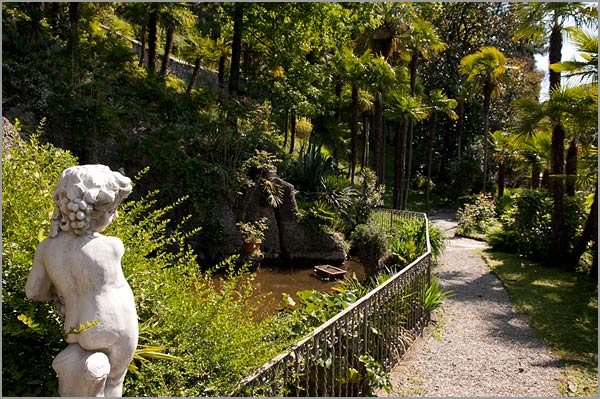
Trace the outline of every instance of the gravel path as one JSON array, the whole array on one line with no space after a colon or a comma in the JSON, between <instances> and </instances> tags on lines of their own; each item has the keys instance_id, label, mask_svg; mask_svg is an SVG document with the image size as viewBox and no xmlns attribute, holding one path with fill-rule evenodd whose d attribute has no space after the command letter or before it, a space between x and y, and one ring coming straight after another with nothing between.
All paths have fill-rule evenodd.
<instances>
[{"instance_id":1,"label":"gravel path","mask_svg":"<svg viewBox=\"0 0 600 399\"><path fill-rule=\"evenodd\" d=\"M543 342L534 336L523 316L516 313L503 286L496 276L492 274L476 250L485 247L485 243L453 236L456 226L452 214L440 214L429 218L433 223L445 230L450 239L440 265L434 271L443 287L452 291L454 296L446 301L435 327L428 328L422 339L418 340L406 356L390 374L395 391L390 396L427 396L431 397L448 396L485 397L514 396L558 396L557 386L560 376L560 365L551 357ZM385 392L380 396L388 396Z\"/></svg>"}]
</instances>

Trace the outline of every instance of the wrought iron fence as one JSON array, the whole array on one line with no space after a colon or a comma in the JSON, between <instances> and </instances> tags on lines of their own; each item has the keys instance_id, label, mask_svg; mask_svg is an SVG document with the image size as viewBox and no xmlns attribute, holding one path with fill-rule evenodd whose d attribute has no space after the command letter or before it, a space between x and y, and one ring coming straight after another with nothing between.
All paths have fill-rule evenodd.
<instances>
[{"instance_id":1,"label":"wrought iron fence","mask_svg":"<svg viewBox=\"0 0 600 399\"><path fill-rule=\"evenodd\" d=\"M376 362L389 372L405 353L417 336L421 334L430 317L423 308L425 292L430 280L430 263L431 259L427 216L421 213L382 209L375 212L374 218L389 231L402 219L422 219L426 227L427 251L416 260L353 304L317 328L309 335L241 381L232 396L366 396L371 390L367 367Z\"/></svg>"}]
</instances>

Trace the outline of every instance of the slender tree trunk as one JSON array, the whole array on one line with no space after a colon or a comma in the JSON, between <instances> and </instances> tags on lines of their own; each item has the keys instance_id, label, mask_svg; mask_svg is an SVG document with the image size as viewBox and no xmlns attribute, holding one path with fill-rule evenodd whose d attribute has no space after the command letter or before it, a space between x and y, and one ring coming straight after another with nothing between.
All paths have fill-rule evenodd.
<instances>
[{"instance_id":1,"label":"slender tree trunk","mask_svg":"<svg viewBox=\"0 0 600 399\"><path fill-rule=\"evenodd\" d=\"M561 263L566 251L566 246L564 234L565 212L564 200L565 188L563 177L564 173L564 148L565 132L559 120L555 120L552 133L551 156L551 172L554 176L551 182L551 188L553 199L553 206L551 218L552 231L553 235L553 257L557 262ZM549 46L549 61L550 65L561 61L562 55L562 28L555 16L554 24L551 32ZM560 87L560 81L561 77L560 72L556 72L550 69L549 74L550 85L549 90L552 91Z\"/></svg>"},{"instance_id":2,"label":"slender tree trunk","mask_svg":"<svg viewBox=\"0 0 600 399\"><path fill-rule=\"evenodd\" d=\"M69 54L71 59L72 71L72 75L74 75L76 69L77 63L78 50L79 36L79 20L80 16L79 3L69 3L70 34L69 39Z\"/></svg>"},{"instance_id":3,"label":"slender tree trunk","mask_svg":"<svg viewBox=\"0 0 600 399\"><path fill-rule=\"evenodd\" d=\"M169 67L169 62L171 59L171 52L173 49L173 37L175 34L175 28L169 27L167 30L167 34L165 40L165 47L162 62L160 69L160 76L167 76L167 71Z\"/></svg>"},{"instance_id":4,"label":"slender tree trunk","mask_svg":"<svg viewBox=\"0 0 600 399\"><path fill-rule=\"evenodd\" d=\"M291 155L294 151L295 144L296 128L296 110L292 108L291 117L291 122L290 143L290 148L289 152Z\"/></svg>"},{"instance_id":5,"label":"slender tree trunk","mask_svg":"<svg viewBox=\"0 0 600 399\"><path fill-rule=\"evenodd\" d=\"M403 187L403 192L401 196L404 202L401 205L401 209L406 209L407 205L409 188L410 188L410 178L412 166L412 152L413 130L414 124L412 120L406 125L407 133L404 135L408 137L407 148L408 146L408 160L406 170L405 183ZM418 72L419 54L419 50L414 49L411 55L411 59L409 64L410 78L410 95L414 97L416 93L416 85Z\"/></svg>"},{"instance_id":6,"label":"slender tree trunk","mask_svg":"<svg viewBox=\"0 0 600 399\"><path fill-rule=\"evenodd\" d=\"M243 22L244 4L242 3L236 2L234 6L233 28L232 49L229 82L229 94L237 94L239 91L240 69L240 62L242 46L242 36Z\"/></svg>"},{"instance_id":7,"label":"slender tree trunk","mask_svg":"<svg viewBox=\"0 0 600 399\"><path fill-rule=\"evenodd\" d=\"M432 172L433 158L433 148L435 136L436 127L437 123L437 116L434 111L431 116L429 131L428 152L428 163L427 174L426 197L426 209L429 210L430 192L430 184Z\"/></svg>"},{"instance_id":8,"label":"slender tree trunk","mask_svg":"<svg viewBox=\"0 0 600 399\"><path fill-rule=\"evenodd\" d=\"M51 2L50 5L50 10L49 14L50 18L49 17L51 27L55 30L57 29L59 24L59 20L60 10L58 2Z\"/></svg>"},{"instance_id":9,"label":"slender tree trunk","mask_svg":"<svg viewBox=\"0 0 600 399\"><path fill-rule=\"evenodd\" d=\"M358 85L353 82L351 92L351 107L350 111L351 115L350 128L351 133L350 144L349 174L352 183L354 183L355 172L357 159L357 147L358 125Z\"/></svg>"},{"instance_id":10,"label":"slender tree trunk","mask_svg":"<svg viewBox=\"0 0 600 399\"><path fill-rule=\"evenodd\" d=\"M363 115L362 143L362 145L361 170L368 166L369 144L369 116L370 118L369 112L364 112Z\"/></svg>"},{"instance_id":11,"label":"slender tree trunk","mask_svg":"<svg viewBox=\"0 0 600 399\"><path fill-rule=\"evenodd\" d=\"M457 124L457 156L459 161L461 159L462 149L462 137L464 130L464 123L465 109L464 105L465 101L463 100L458 101L457 112L458 117Z\"/></svg>"},{"instance_id":12,"label":"slender tree trunk","mask_svg":"<svg viewBox=\"0 0 600 399\"><path fill-rule=\"evenodd\" d=\"M143 66L147 55L147 48L146 50L147 42L147 26L142 26L141 31L141 35L140 40L141 38L141 49L139 62L138 64L140 67Z\"/></svg>"},{"instance_id":13,"label":"slender tree trunk","mask_svg":"<svg viewBox=\"0 0 600 399\"><path fill-rule=\"evenodd\" d=\"M504 194L505 187L504 180L505 182L506 166L506 162L502 159L499 163L499 168L497 182L498 188L498 192L497 196L498 198L502 198Z\"/></svg>"},{"instance_id":14,"label":"slender tree trunk","mask_svg":"<svg viewBox=\"0 0 600 399\"><path fill-rule=\"evenodd\" d=\"M218 76L218 85L221 90L223 90L225 86L225 66L226 58L223 54L219 57Z\"/></svg>"},{"instance_id":15,"label":"slender tree trunk","mask_svg":"<svg viewBox=\"0 0 600 399\"><path fill-rule=\"evenodd\" d=\"M540 177L539 179L540 170L539 166L535 165L533 165L531 171L531 183L530 185L531 189L535 190L535 189L539 188L540 184Z\"/></svg>"},{"instance_id":16,"label":"slender tree trunk","mask_svg":"<svg viewBox=\"0 0 600 399\"><path fill-rule=\"evenodd\" d=\"M161 68L160 73L161 76L164 77L166 76L170 59L171 52L173 47L174 31L175 31L173 27L169 27L166 31L166 37L164 51Z\"/></svg>"},{"instance_id":17,"label":"slender tree trunk","mask_svg":"<svg viewBox=\"0 0 600 399\"><path fill-rule=\"evenodd\" d=\"M492 87L490 82L486 82L484 88L484 102L483 106L484 118L484 130L483 143L484 149L483 172L483 190L484 195L487 195L488 164L488 158L489 148L488 144L489 130L489 118L491 101Z\"/></svg>"},{"instance_id":18,"label":"slender tree trunk","mask_svg":"<svg viewBox=\"0 0 600 399\"><path fill-rule=\"evenodd\" d=\"M413 147L414 131L414 122L412 120L409 122L408 153L406 177L405 192L403 196L404 200L403 209L407 209L408 198L410 189L410 185L412 170Z\"/></svg>"},{"instance_id":19,"label":"slender tree trunk","mask_svg":"<svg viewBox=\"0 0 600 399\"><path fill-rule=\"evenodd\" d=\"M577 173L577 167L578 153L577 144L575 139L571 140L567 151L566 160L565 172L566 176L566 186L565 190L567 195L574 198L575 194Z\"/></svg>"},{"instance_id":20,"label":"slender tree trunk","mask_svg":"<svg viewBox=\"0 0 600 399\"><path fill-rule=\"evenodd\" d=\"M550 170L546 168L545 168L542 173L542 177L540 185L543 188L550 190Z\"/></svg>"},{"instance_id":21,"label":"slender tree trunk","mask_svg":"<svg viewBox=\"0 0 600 399\"><path fill-rule=\"evenodd\" d=\"M565 209L564 202L565 188L563 174L564 176L564 146L565 132L560 123L556 123L552 133L551 154L552 152L552 167L551 174L554 176L549 180L553 198L553 206L551 218L552 231L553 235L553 244L552 249L554 253L553 259L560 263L566 253L566 238L564 234Z\"/></svg>"},{"instance_id":22,"label":"slender tree trunk","mask_svg":"<svg viewBox=\"0 0 600 399\"><path fill-rule=\"evenodd\" d=\"M196 84L196 82L200 72L201 62L201 58L197 57L195 61L194 68L193 72L188 85L186 92L188 95L191 94Z\"/></svg>"},{"instance_id":23,"label":"slender tree trunk","mask_svg":"<svg viewBox=\"0 0 600 399\"><path fill-rule=\"evenodd\" d=\"M400 208L403 202L402 193L402 189L404 184L406 153L406 129L407 121L405 117L402 122L397 124L396 128L395 141L395 172L393 200L393 207L397 209Z\"/></svg>"},{"instance_id":24,"label":"slender tree trunk","mask_svg":"<svg viewBox=\"0 0 600 399\"><path fill-rule=\"evenodd\" d=\"M284 136L283 149L285 149L287 145L288 137L289 124L289 120L290 116L289 109L286 108L285 111L284 131Z\"/></svg>"},{"instance_id":25,"label":"slender tree trunk","mask_svg":"<svg viewBox=\"0 0 600 399\"><path fill-rule=\"evenodd\" d=\"M375 101L374 132L375 136L374 159L374 166L377 177L377 183L378 185L383 183L383 111L382 91L381 90L376 93Z\"/></svg>"},{"instance_id":26,"label":"slender tree trunk","mask_svg":"<svg viewBox=\"0 0 600 399\"><path fill-rule=\"evenodd\" d=\"M593 202L585 224L584 229L577 241L570 256L570 264L573 268L577 265L587 246L590 241L593 241L597 243L598 223L598 184L596 181ZM595 277L597 280L597 263L596 265Z\"/></svg>"},{"instance_id":27,"label":"slender tree trunk","mask_svg":"<svg viewBox=\"0 0 600 399\"><path fill-rule=\"evenodd\" d=\"M157 32L158 16L156 11L152 11L149 15L148 26L148 70L152 75L155 71L156 65L156 52L157 36Z\"/></svg>"}]
</instances>

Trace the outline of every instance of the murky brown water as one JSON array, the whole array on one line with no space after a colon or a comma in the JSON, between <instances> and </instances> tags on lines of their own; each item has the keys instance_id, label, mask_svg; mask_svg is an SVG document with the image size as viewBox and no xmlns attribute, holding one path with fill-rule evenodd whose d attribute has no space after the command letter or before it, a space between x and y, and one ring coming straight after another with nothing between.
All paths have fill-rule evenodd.
<instances>
[{"instance_id":1,"label":"murky brown water","mask_svg":"<svg viewBox=\"0 0 600 399\"><path fill-rule=\"evenodd\" d=\"M261 266L256 272L256 276L254 282L256 288L254 298L258 301L265 293L268 297L262 306L262 311L260 316L264 317L273 313L284 305L283 298L283 293L288 293L296 302L298 299L296 292L303 290L315 290L321 292L331 292L335 286L339 285L339 281L323 281L317 278L313 274L313 267L277 267ZM357 258L354 257L347 260L339 267L347 271L346 276L350 277L354 273L359 280L363 280L365 276L364 267Z\"/></svg>"}]
</instances>

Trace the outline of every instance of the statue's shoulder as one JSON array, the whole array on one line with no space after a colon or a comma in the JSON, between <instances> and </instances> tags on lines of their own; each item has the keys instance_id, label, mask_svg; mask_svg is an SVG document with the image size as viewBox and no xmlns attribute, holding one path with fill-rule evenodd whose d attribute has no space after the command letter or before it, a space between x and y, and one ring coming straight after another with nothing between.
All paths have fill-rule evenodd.
<instances>
[{"instance_id":1,"label":"statue's shoulder","mask_svg":"<svg viewBox=\"0 0 600 399\"><path fill-rule=\"evenodd\" d=\"M118 237L101 235L102 234L95 234L93 238L90 242L91 245L100 247L106 250L112 250L115 254L121 256L124 252L124 246L122 242Z\"/></svg>"}]
</instances>

